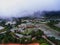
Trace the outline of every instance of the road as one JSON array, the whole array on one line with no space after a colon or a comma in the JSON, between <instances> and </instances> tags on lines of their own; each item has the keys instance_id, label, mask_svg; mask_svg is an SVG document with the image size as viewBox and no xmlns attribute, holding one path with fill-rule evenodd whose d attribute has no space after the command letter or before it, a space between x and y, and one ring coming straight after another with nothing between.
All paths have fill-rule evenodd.
<instances>
[{"instance_id":1,"label":"road","mask_svg":"<svg viewBox=\"0 0 60 45\"><path fill-rule=\"evenodd\" d=\"M48 41L51 45L57 45L55 44L51 41L44 35L41 37Z\"/></svg>"}]
</instances>

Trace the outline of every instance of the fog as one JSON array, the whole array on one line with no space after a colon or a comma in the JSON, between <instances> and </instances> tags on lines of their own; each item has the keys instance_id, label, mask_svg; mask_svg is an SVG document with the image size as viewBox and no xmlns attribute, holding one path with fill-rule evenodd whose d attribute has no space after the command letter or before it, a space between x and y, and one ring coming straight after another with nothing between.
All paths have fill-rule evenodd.
<instances>
[{"instance_id":1,"label":"fog","mask_svg":"<svg viewBox=\"0 0 60 45\"><path fill-rule=\"evenodd\" d=\"M60 6L59 3L60 5L60 0L0 0L0 16L3 17L17 17L21 16L19 17L26 16L26 14L30 14L36 11L40 10L41 11L45 10L49 11L56 10L54 11L60 10Z\"/></svg>"}]
</instances>

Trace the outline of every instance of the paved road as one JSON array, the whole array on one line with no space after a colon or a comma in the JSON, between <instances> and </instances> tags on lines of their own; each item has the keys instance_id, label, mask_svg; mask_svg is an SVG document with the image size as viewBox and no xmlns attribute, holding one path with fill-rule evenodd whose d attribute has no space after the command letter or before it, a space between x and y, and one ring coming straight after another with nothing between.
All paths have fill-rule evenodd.
<instances>
[{"instance_id":1,"label":"paved road","mask_svg":"<svg viewBox=\"0 0 60 45\"><path fill-rule=\"evenodd\" d=\"M44 34L43 36L41 37L45 39L52 45L57 45L55 44L51 41L48 39L47 38Z\"/></svg>"},{"instance_id":2,"label":"paved road","mask_svg":"<svg viewBox=\"0 0 60 45\"><path fill-rule=\"evenodd\" d=\"M48 36L52 37L56 37L55 38L60 40L60 34L59 36L60 32L54 30L47 26L48 25L42 24L35 24L39 26L38 28L41 29L44 33L45 34Z\"/></svg>"}]
</instances>

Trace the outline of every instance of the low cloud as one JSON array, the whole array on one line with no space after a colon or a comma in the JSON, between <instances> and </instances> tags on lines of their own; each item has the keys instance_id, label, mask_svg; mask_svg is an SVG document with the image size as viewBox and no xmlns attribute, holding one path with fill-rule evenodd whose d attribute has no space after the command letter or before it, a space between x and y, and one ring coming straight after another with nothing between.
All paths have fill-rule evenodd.
<instances>
[{"instance_id":1,"label":"low cloud","mask_svg":"<svg viewBox=\"0 0 60 45\"><path fill-rule=\"evenodd\" d=\"M20 17L25 15L23 14L30 13L31 13L35 11L39 10L43 11L41 10L60 10L59 5L59 3L60 5L59 0L0 0L0 16L4 17L2 16L9 17L16 16L14 17L19 16L20 16Z\"/></svg>"}]
</instances>

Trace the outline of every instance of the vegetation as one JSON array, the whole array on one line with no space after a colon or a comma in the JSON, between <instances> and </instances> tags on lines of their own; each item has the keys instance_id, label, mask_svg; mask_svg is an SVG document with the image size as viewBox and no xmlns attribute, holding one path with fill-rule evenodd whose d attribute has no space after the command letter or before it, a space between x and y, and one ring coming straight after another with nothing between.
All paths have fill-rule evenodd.
<instances>
[{"instance_id":1,"label":"vegetation","mask_svg":"<svg viewBox=\"0 0 60 45\"><path fill-rule=\"evenodd\" d=\"M45 45L45 43L49 45L51 45L51 44L41 37L38 39L37 38L37 42L40 42L38 43L43 44L44 43Z\"/></svg>"},{"instance_id":2,"label":"vegetation","mask_svg":"<svg viewBox=\"0 0 60 45\"><path fill-rule=\"evenodd\" d=\"M0 34L0 43L25 43L23 44L28 43L38 42L42 45L50 45L43 37L42 39L42 35L44 35L44 32L39 29L34 30L36 29L24 29L23 28L24 32L17 32L19 31L12 32L9 30L13 28L12 25L9 24L7 25L4 24L7 22L3 21L0 23L0 25L6 27L2 30L0 30L0 32L2 32L6 31L6 33L2 34ZM53 38L47 38L49 39L55 43L57 44L60 45L59 41L60 43L60 41L55 39L56 38L51 37ZM54 24L58 23L54 21L49 22L47 25L52 26L50 27L55 29L56 27L54 27ZM17 25L20 25L22 23L20 18L16 19L17 24L16 22L15 26L17 27ZM24 37L21 38L15 35L15 33L22 34ZM24 36L29 36L30 35L32 37L26 37ZM57 28L58 31L60 28L59 29ZM22 22L25 23L27 22ZM32 39L35 38L34 40ZM38 21L37 23L39 23ZM25 17L25 19L26 19L26 18ZM35 22L35 24L36 24L36 23ZM56 43L56 42L57 42L58 43Z\"/></svg>"},{"instance_id":3,"label":"vegetation","mask_svg":"<svg viewBox=\"0 0 60 45\"><path fill-rule=\"evenodd\" d=\"M43 44L44 41L45 40L40 37L44 34L43 33L41 30L37 30L37 32L34 31L30 32L29 36L30 35L33 36L29 38L25 38L25 37L17 39L18 38L13 37L14 34L9 31L5 32L7 33L1 34L0 35L0 43L24 43L25 45L25 43L38 42L40 41L41 44L41 40ZM37 38L33 41L32 38L35 37ZM34 33L34 34L33 35L33 33ZM45 42L46 44L46 41Z\"/></svg>"},{"instance_id":4,"label":"vegetation","mask_svg":"<svg viewBox=\"0 0 60 45\"><path fill-rule=\"evenodd\" d=\"M60 31L60 28L55 26L55 24L59 23L56 21L49 21L51 22L47 23L48 26L53 29L57 31Z\"/></svg>"},{"instance_id":5,"label":"vegetation","mask_svg":"<svg viewBox=\"0 0 60 45\"><path fill-rule=\"evenodd\" d=\"M53 37L49 37L47 38L56 44L56 45L60 45L60 40L56 39Z\"/></svg>"},{"instance_id":6,"label":"vegetation","mask_svg":"<svg viewBox=\"0 0 60 45\"><path fill-rule=\"evenodd\" d=\"M50 44L44 43L40 44L43 45L48 45Z\"/></svg>"},{"instance_id":7,"label":"vegetation","mask_svg":"<svg viewBox=\"0 0 60 45\"><path fill-rule=\"evenodd\" d=\"M53 20L60 19L60 11L44 11L44 17L48 20Z\"/></svg>"}]
</instances>

